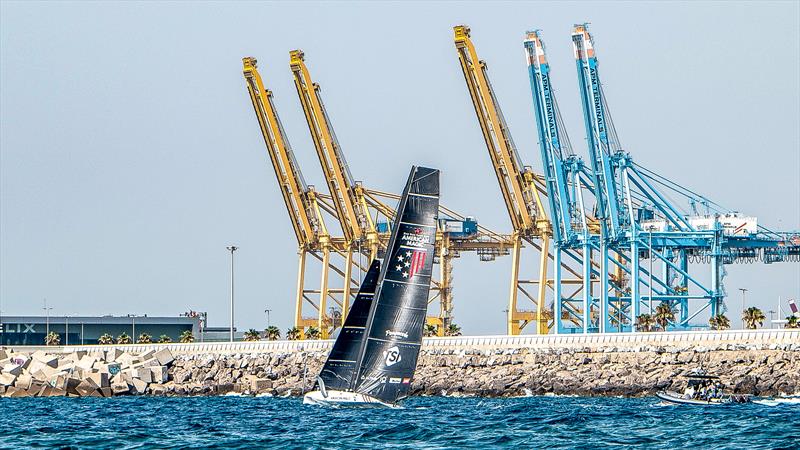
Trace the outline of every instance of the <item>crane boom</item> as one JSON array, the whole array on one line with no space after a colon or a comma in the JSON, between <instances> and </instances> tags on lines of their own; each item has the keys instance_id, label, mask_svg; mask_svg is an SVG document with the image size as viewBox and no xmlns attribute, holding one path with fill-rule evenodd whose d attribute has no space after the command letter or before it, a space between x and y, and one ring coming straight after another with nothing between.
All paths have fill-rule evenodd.
<instances>
[{"instance_id":1,"label":"crane boom","mask_svg":"<svg viewBox=\"0 0 800 450\"><path fill-rule=\"evenodd\" d=\"M567 174L570 164L565 165L565 159L574 157L570 144L562 123L550 78L550 67L546 57L544 44L541 39L540 32L538 30L527 33L524 45L526 52L529 75L537 122L538 133L551 219L553 223L553 235L556 242L567 239L571 231L571 211L575 209L575 201L570 196L569 178Z\"/></svg>"},{"instance_id":2,"label":"crane boom","mask_svg":"<svg viewBox=\"0 0 800 450\"><path fill-rule=\"evenodd\" d=\"M536 219L546 219L544 211L537 207L540 203L535 183L535 176L530 169L522 165L511 136L488 78L486 64L478 59L475 48L470 39L470 31L468 26L454 26L454 39L462 69L483 134L510 218L516 232L525 233L535 231Z\"/></svg>"},{"instance_id":3,"label":"crane boom","mask_svg":"<svg viewBox=\"0 0 800 450\"><path fill-rule=\"evenodd\" d=\"M272 99L272 92L265 88L260 74L257 69L257 59L246 56L243 60L243 72L256 116L286 205L299 246L305 248L319 241L321 235L328 235L320 213L313 188L306 185L280 121Z\"/></svg>"},{"instance_id":4,"label":"crane boom","mask_svg":"<svg viewBox=\"0 0 800 450\"><path fill-rule=\"evenodd\" d=\"M313 82L304 60L304 53L300 50L292 50L290 54L290 67L294 77L295 84L315 146L345 239L351 242L358 242L368 238L371 247L377 247L378 243L374 225L367 211L363 196L358 195L361 188L353 179L322 101L319 85Z\"/></svg>"},{"instance_id":5,"label":"crane boom","mask_svg":"<svg viewBox=\"0 0 800 450\"><path fill-rule=\"evenodd\" d=\"M615 158L621 151L616 148L617 144L613 127L603 96L598 71L598 63L593 45L593 40L585 24L575 25L572 35L574 54L576 63L592 171L597 205L597 217L600 221L604 235L615 241L620 231L620 214L624 214L620 207L621 198L619 192L619 186L616 179L616 169Z\"/></svg>"}]
</instances>

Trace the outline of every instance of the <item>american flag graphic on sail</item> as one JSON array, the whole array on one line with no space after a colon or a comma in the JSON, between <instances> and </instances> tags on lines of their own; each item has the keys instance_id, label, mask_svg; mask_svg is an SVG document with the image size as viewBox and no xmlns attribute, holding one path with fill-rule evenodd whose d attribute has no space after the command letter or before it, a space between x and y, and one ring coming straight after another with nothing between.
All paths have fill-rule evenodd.
<instances>
[{"instance_id":1,"label":"american flag graphic on sail","mask_svg":"<svg viewBox=\"0 0 800 450\"><path fill-rule=\"evenodd\" d=\"M402 278L411 278L422 270L424 266L426 257L426 250L408 249L401 248L395 261L394 268Z\"/></svg>"}]
</instances>

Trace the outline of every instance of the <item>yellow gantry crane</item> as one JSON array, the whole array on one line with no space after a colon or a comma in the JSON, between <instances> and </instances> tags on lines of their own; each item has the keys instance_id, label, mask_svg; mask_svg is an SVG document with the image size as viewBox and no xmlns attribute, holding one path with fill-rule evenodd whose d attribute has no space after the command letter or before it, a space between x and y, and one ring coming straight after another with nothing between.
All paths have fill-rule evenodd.
<instances>
[{"instance_id":1,"label":"yellow gantry crane","mask_svg":"<svg viewBox=\"0 0 800 450\"><path fill-rule=\"evenodd\" d=\"M350 171L321 97L319 84L314 82L305 63L305 56L302 50L292 50L290 54L290 65L297 91L324 175L345 240L350 244L346 251L346 267L352 267L353 256L357 253L366 253L370 260L377 257L379 251L384 249L388 240L388 229L379 234L376 225L377 219L373 219L372 211L384 215L389 222L394 219L394 209L384 202L385 198L394 199L393 195L365 188L361 183L355 181ZM440 229L437 233L436 255L440 268L438 280L432 280L432 295L429 304L438 299L440 303L440 316L428 317L428 324L435 325L439 334L443 334L452 313L451 289L452 269L451 260L458 254L450 249L450 237ZM351 290L346 286L345 301ZM342 312L344 317L346 309L346 302Z\"/></svg>"},{"instance_id":2,"label":"yellow gantry crane","mask_svg":"<svg viewBox=\"0 0 800 450\"><path fill-rule=\"evenodd\" d=\"M507 321L507 333L513 335L519 334L529 322L537 322L537 333L546 334L549 330L545 302L545 294L548 283L547 270L551 225L540 197L544 190L544 186L532 169L522 164L486 72L486 64L478 58L475 48L470 38L470 29L462 25L454 27L454 40L463 73L511 222L513 229L512 269ZM524 240L540 250L539 276L535 283L539 289L536 298L526 291L524 285L531 282L520 279L520 256ZM536 306L536 312L518 310L518 292L529 298ZM541 244L534 243L533 238L540 240Z\"/></svg>"},{"instance_id":3,"label":"yellow gantry crane","mask_svg":"<svg viewBox=\"0 0 800 450\"><path fill-rule=\"evenodd\" d=\"M295 158L273 102L272 92L266 89L257 68L256 58L246 57L243 60L243 72L256 117L258 121L298 243L299 266L295 299L295 326L302 330L315 325L325 337L331 324L325 308L326 300L330 293L328 286L330 271L336 271L346 277L350 276L331 264L330 259L330 251L343 252L349 245L345 239L331 237L324 220L323 211L331 212L322 202L322 197L315 191L314 187L306 184ZM319 291L305 288L306 261L309 254L321 260L322 266ZM309 302L317 311L317 318L303 318L303 304Z\"/></svg>"}]
</instances>

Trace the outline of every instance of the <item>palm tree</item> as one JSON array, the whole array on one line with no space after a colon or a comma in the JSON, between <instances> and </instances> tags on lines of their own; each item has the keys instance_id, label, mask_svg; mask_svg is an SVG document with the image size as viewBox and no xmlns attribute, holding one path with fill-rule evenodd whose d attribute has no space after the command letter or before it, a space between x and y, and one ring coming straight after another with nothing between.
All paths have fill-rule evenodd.
<instances>
[{"instance_id":1,"label":"palm tree","mask_svg":"<svg viewBox=\"0 0 800 450\"><path fill-rule=\"evenodd\" d=\"M257 341L260 339L260 335L258 331L252 328L250 329L244 333L244 340L247 341Z\"/></svg>"},{"instance_id":2,"label":"palm tree","mask_svg":"<svg viewBox=\"0 0 800 450\"><path fill-rule=\"evenodd\" d=\"M99 339L98 340L98 344L101 345L113 345L115 342L114 337L108 333L104 333L106 334L101 335Z\"/></svg>"},{"instance_id":3,"label":"palm tree","mask_svg":"<svg viewBox=\"0 0 800 450\"><path fill-rule=\"evenodd\" d=\"M129 336L124 332L123 332L118 336L117 341L117 343L120 344L124 345L128 344L132 344L132 338Z\"/></svg>"},{"instance_id":4,"label":"palm tree","mask_svg":"<svg viewBox=\"0 0 800 450\"><path fill-rule=\"evenodd\" d=\"M786 317L786 321L785 328L800 328L800 321L797 316L792 315Z\"/></svg>"},{"instance_id":5,"label":"palm tree","mask_svg":"<svg viewBox=\"0 0 800 450\"><path fill-rule=\"evenodd\" d=\"M170 343L172 342L172 338L170 336L163 334L159 337L158 343Z\"/></svg>"},{"instance_id":6,"label":"palm tree","mask_svg":"<svg viewBox=\"0 0 800 450\"><path fill-rule=\"evenodd\" d=\"M453 323L451 323L444 332L445 336L461 336L461 327Z\"/></svg>"},{"instance_id":7,"label":"palm tree","mask_svg":"<svg viewBox=\"0 0 800 450\"><path fill-rule=\"evenodd\" d=\"M423 332L425 337L430 337L437 336L438 334L438 327L435 325L430 324L426 324L424 329Z\"/></svg>"},{"instance_id":8,"label":"palm tree","mask_svg":"<svg viewBox=\"0 0 800 450\"><path fill-rule=\"evenodd\" d=\"M666 331L668 326L670 322L674 322L675 318L675 310L672 305L666 302L661 302L656 308L654 321L659 325L663 331Z\"/></svg>"},{"instance_id":9,"label":"palm tree","mask_svg":"<svg viewBox=\"0 0 800 450\"><path fill-rule=\"evenodd\" d=\"M305 331L305 338L311 340L316 340L320 338L320 332L317 328L312 326L313 327L308 327Z\"/></svg>"},{"instance_id":10,"label":"palm tree","mask_svg":"<svg viewBox=\"0 0 800 450\"><path fill-rule=\"evenodd\" d=\"M763 326L763 323L766 318L763 312L759 308L755 307L750 307L743 311L742 319L748 329L755 329L759 326Z\"/></svg>"},{"instance_id":11,"label":"palm tree","mask_svg":"<svg viewBox=\"0 0 800 450\"><path fill-rule=\"evenodd\" d=\"M726 316L722 314L717 314L719 315L714 316L709 319L709 324L712 330L724 330L730 328L730 320Z\"/></svg>"},{"instance_id":12,"label":"palm tree","mask_svg":"<svg viewBox=\"0 0 800 450\"><path fill-rule=\"evenodd\" d=\"M184 330L181 334L178 340L182 343L193 343L195 339L195 338L192 331L190 330Z\"/></svg>"},{"instance_id":13,"label":"palm tree","mask_svg":"<svg viewBox=\"0 0 800 450\"><path fill-rule=\"evenodd\" d=\"M45 345L50 346L56 346L60 345L60 336L57 332L51 331L46 335L45 340Z\"/></svg>"},{"instance_id":14,"label":"palm tree","mask_svg":"<svg viewBox=\"0 0 800 450\"><path fill-rule=\"evenodd\" d=\"M136 343L141 344L148 344L152 343L152 336L146 333L143 333L138 336Z\"/></svg>"},{"instance_id":15,"label":"palm tree","mask_svg":"<svg viewBox=\"0 0 800 450\"><path fill-rule=\"evenodd\" d=\"M636 317L636 330L643 332L649 332L653 330L653 326L655 325L655 321L652 315L648 314L642 314Z\"/></svg>"},{"instance_id":16,"label":"palm tree","mask_svg":"<svg viewBox=\"0 0 800 450\"><path fill-rule=\"evenodd\" d=\"M286 336L288 340L299 340L301 336L301 330L297 327L292 327L287 330Z\"/></svg>"},{"instance_id":17,"label":"palm tree","mask_svg":"<svg viewBox=\"0 0 800 450\"><path fill-rule=\"evenodd\" d=\"M279 328L275 326L269 326L265 329L264 334L268 340L273 341L280 339L281 335Z\"/></svg>"}]
</instances>

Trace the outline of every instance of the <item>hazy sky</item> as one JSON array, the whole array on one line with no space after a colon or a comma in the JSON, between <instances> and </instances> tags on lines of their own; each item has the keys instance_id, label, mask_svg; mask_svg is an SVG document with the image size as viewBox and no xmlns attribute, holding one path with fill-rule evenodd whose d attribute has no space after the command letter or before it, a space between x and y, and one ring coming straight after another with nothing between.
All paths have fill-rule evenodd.
<instances>
[{"instance_id":1,"label":"hazy sky","mask_svg":"<svg viewBox=\"0 0 800 450\"><path fill-rule=\"evenodd\" d=\"M608 99L622 143L636 161L774 228L800 229L800 43L798 2L442 3L189 3L127 2L43 3L2 1L0 15L0 308L4 314L40 314L44 297L57 314L125 314L174 315L192 309L209 312L211 326L228 322L228 243L237 243L237 328L265 327L264 308L273 309L272 322L286 329L292 319L297 247L240 72L242 56L256 56L307 180L321 189L325 186L288 68L288 51L302 47L314 79L322 85L326 105L355 178L376 189L399 191L412 163L442 168L442 202L498 231L508 232L509 223L461 72L452 37L453 25L468 23L480 57L488 62L492 81L523 160L535 168L541 167L522 43L525 30L543 29L560 106L576 152L586 154L570 34L573 23L590 21ZM469 334L504 332L510 257L484 264L468 253L455 262L455 318ZM800 264L730 265L726 284L735 318L741 308L739 287L749 288L748 299L765 310L776 309L777 298L800 296Z\"/></svg>"}]
</instances>

